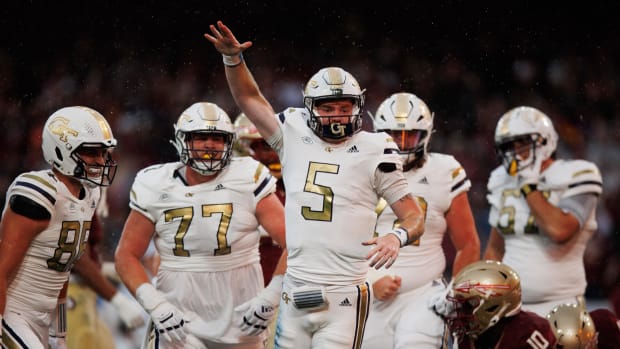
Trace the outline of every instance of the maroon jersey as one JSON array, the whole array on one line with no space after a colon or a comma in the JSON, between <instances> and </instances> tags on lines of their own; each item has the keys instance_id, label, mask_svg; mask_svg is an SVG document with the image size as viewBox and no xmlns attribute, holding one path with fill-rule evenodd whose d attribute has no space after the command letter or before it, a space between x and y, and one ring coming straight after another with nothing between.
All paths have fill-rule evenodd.
<instances>
[{"instance_id":1,"label":"maroon jersey","mask_svg":"<svg viewBox=\"0 0 620 349\"><path fill-rule=\"evenodd\" d=\"M620 349L620 324L618 318L610 311L606 309L596 309L589 313L594 323L598 336L598 349Z\"/></svg>"},{"instance_id":2,"label":"maroon jersey","mask_svg":"<svg viewBox=\"0 0 620 349\"><path fill-rule=\"evenodd\" d=\"M488 329L479 336L475 341L469 337L459 338L458 345L458 349L535 349L554 348L556 339L548 320L534 313L525 311L521 311L518 315L502 318L496 325Z\"/></svg>"}]
</instances>

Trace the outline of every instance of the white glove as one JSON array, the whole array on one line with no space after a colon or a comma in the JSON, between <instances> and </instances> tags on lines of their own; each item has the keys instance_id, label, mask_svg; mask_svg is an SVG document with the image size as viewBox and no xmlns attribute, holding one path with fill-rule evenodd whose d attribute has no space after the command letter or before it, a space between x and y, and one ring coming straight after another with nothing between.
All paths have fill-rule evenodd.
<instances>
[{"instance_id":1,"label":"white glove","mask_svg":"<svg viewBox=\"0 0 620 349\"><path fill-rule=\"evenodd\" d=\"M450 291L452 287L452 281L445 290L442 290L432 295L429 299L428 304L428 308L433 311L442 318L445 319L451 316L455 310L455 306L453 301L451 301L447 298Z\"/></svg>"},{"instance_id":2,"label":"white glove","mask_svg":"<svg viewBox=\"0 0 620 349\"><path fill-rule=\"evenodd\" d=\"M141 305L150 315L156 329L165 340L174 345L183 343L187 334L184 326L186 322L183 313L167 301L161 292L157 291L153 285L149 283L144 283L136 289L136 298Z\"/></svg>"},{"instance_id":3,"label":"white glove","mask_svg":"<svg viewBox=\"0 0 620 349\"><path fill-rule=\"evenodd\" d=\"M534 187L538 184L540 176L541 168L543 160L542 156L537 156L533 163L526 167L520 170L517 174L518 184L520 189L527 185L534 186Z\"/></svg>"},{"instance_id":4,"label":"white glove","mask_svg":"<svg viewBox=\"0 0 620 349\"><path fill-rule=\"evenodd\" d=\"M282 289L283 275L275 275L267 287L262 290L256 297L234 308L236 312L244 312L243 321L241 325L241 330L248 335L254 336L260 334L267 328L273 317L278 307Z\"/></svg>"},{"instance_id":5,"label":"white glove","mask_svg":"<svg viewBox=\"0 0 620 349\"><path fill-rule=\"evenodd\" d=\"M129 329L133 329L142 326L145 322L143 316L143 309L134 301L133 301L119 291L116 292L116 293L110 301L110 302L116 309L124 325Z\"/></svg>"},{"instance_id":6,"label":"white glove","mask_svg":"<svg viewBox=\"0 0 620 349\"><path fill-rule=\"evenodd\" d=\"M67 349L67 346L65 337L56 337L50 336L48 341L49 345L49 349Z\"/></svg>"}]
</instances>

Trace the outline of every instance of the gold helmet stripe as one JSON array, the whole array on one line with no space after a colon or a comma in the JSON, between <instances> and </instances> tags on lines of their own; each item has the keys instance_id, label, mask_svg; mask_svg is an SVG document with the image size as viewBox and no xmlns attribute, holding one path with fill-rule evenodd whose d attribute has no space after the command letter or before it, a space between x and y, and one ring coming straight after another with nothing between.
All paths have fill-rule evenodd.
<instances>
[{"instance_id":1,"label":"gold helmet stripe","mask_svg":"<svg viewBox=\"0 0 620 349\"><path fill-rule=\"evenodd\" d=\"M110 140L112 137L112 132L110 127L108 123L103 116L99 113L90 108L84 108L85 112L86 111L94 117L100 128L103 136L105 140Z\"/></svg>"}]
</instances>

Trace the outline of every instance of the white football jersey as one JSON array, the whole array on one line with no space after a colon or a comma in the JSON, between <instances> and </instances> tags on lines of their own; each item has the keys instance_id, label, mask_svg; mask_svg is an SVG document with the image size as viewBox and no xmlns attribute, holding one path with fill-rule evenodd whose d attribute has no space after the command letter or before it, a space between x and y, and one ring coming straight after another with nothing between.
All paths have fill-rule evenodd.
<instances>
[{"instance_id":1,"label":"white football jersey","mask_svg":"<svg viewBox=\"0 0 620 349\"><path fill-rule=\"evenodd\" d=\"M336 285L360 284L364 282L368 267L366 256L371 247L361 245L372 237L376 219L375 208L380 195L388 188L375 188L375 172L380 163L394 164L399 170L402 166L395 143L386 133L359 132L340 144L331 144L320 139L307 125L309 114L305 109L291 108L277 115L280 122L283 145L279 151L286 194L285 217L287 230L288 266L287 273L296 278L310 283ZM403 177L401 192L403 197L408 194L406 182Z\"/></svg>"},{"instance_id":2,"label":"white football jersey","mask_svg":"<svg viewBox=\"0 0 620 349\"><path fill-rule=\"evenodd\" d=\"M429 153L426 161L422 168L405 172L410 191L416 198L425 215L425 229L422 238L401 249L397 259L390 269L380 269L378 273L402 276L401 292L406 292L431 282L443 275L446 264L442 243L447 227L445 215L450 208L453 199L461 193L469 190L471 183L467 177L465 170L453 156L439 153ZM397 218L391 208L386 204L385 200L381 200L377 208L378 219L375 232L380 235L386 234L398 226Z\"/></svg>"},{"instance_id":3,"label":"white football jersey","mask_svg":"<svg viewBox=\"0 0 620 349\"><path fill-rule=\"evenodd\" d=\"M585 292L586 283L583 256L588 241L597 227L595 208L589 215L578 233L565 243L557 244L550 240L536 225L528 205L518 187L516 176L510 176L501 165L492 172L488 182L488 201L491 207L488 224L496 228L505 241L505 253L502 261L512 267L521 277L523 303L535 303L567 298L581 295ZM556 206L562 199L581 194L594 194L598 196L602 193L602 178L596 164L582 160L556 160L543 172L538 188L547 198L550 203Z\"/></svg>"},{"instance_id":4,"label":"white football jersey","mask_svg":"<svg viewBox=\"0 0 620 349\"><path fill-rule=\"evenodd\" d=\"M25 172L18 176L12 183L7 192L7 199L14 195L19 195L29 198L46 209L51 215L48 227L35 237L27 251L17 273L7 292L7 308L18 309L22 308L31 309L45 313L51 313L56 307L58 295L63 285L68 279L72 266L85 251L90 232L92 218L100 196L100 187L90 188L84 185L85 195L83 199L79 199L72 195L64 184L56 178L51 170Z\"/></svg>"},{"instance_id":5,"label":"white football jersey","mask_svg":"<svg viewBox=\"0 0 620 349\"><path fill-rule=\"evenodd\" d=\"M245 265L259 262L258 247L259 235L257 219L255 215L257 202L275 191L276 181L265 166L249 157L232 158L231 163L214 179L198 185L187 186L178 171L185 166L179 162L156 165L141 170L136 177L130 193L130 207L144 215L155 224L156 233L154 241L161 258L161 268L165 270L204 271L215 272L229 270Z\"/></svg>"}]
</instances>

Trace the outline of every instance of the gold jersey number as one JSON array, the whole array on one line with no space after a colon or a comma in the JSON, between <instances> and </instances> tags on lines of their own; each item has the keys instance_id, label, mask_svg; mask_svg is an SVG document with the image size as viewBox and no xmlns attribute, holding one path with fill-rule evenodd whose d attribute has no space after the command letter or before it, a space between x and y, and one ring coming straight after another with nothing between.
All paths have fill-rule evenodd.
<instances>
[{"instance_id":1,"label":"gold jersey number","mask_svg":"<svg viewBox=\"0 0 620 349\"><path fill-rule=\"evenodd\" d=\"M82 224L78 221L63 221L57 247L54 251L54 255L46 261L48 268L61 272L65 272L70 270L75 262L85 251L91 227L91 221L86 221Z\"/></svg>"},{"instance_id":2,"label":"gold jersey number","mask_svg":"<svg viewBox=\"0 0 620 349\"><path fill-rule=\"evenodd\" d=\"M227 235L233 211L232 204L222 204L202 205L202 217L210 217L214 214L221 214L216 234L217 247L214 251L214 256L230 254L231 248L227 241ZM175 256L190 257L190 252L185 247L184 240L194 216L194 212L193 207L184 207L165 211L164 216L165 222L171 222L179 218L180 222L174 238L175 246L173 252Z\"/></svg>"}]
</instances>

